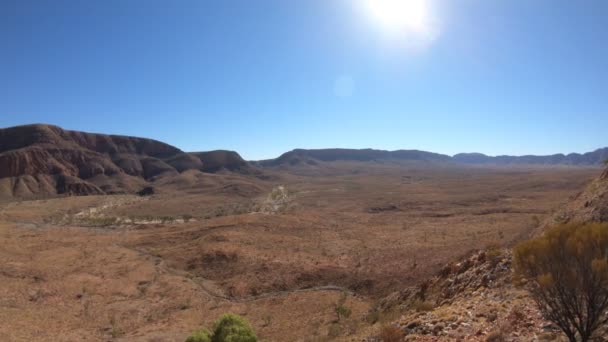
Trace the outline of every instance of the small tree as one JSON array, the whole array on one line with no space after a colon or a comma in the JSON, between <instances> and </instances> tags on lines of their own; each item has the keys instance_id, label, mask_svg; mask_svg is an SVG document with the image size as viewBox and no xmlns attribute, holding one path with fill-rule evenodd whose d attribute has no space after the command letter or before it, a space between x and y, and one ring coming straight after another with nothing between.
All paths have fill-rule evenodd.
<instances>
[{"instance_id":1,"label":"small tree","mask_svg":"<svg viewBox=\"0 0 608 342\"><path fill-rule=\"evenodd\" d=\"M590 224L566 224L551 228L541 237L521 243L514 249L514 265L516 276L527 280L533 297L544 316L561 328L570 341L577 341L577 336L582 341L588 341L599 327L608 322L606 314L608 307L608 224L594 223Z\"/></svg>"}]
</instances>

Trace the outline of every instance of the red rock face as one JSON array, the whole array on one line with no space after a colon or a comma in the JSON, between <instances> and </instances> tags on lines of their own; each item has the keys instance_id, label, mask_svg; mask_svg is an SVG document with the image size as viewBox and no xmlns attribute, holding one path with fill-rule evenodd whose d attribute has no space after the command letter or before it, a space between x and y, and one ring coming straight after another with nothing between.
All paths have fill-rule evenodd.
<instances>
[{"instance_id":1,"label":"red rock face","mask_svg":"<svg viewBox=\"0 0 608 342\"><path fill-rule=\"evenodd\" d=\"M235 152L229 151L219 151L192 153L186 153L175 147L155 140L134 137L96 134L65 130L59 127L47 125L28 125L0 129L0 181L8 180L12 187L11 193L0 193L0 196L20 196L20 194L47 195L64 193L78 195L105 193L96 182L102 178L106 189L115 177L116 184L109 187L117 191L141 187L142 181L151 182L159 177L178 174L187 170L197 170L205 172L214 172L224 169L240 172L252 167Z\"/></svg>"}]
</instances>

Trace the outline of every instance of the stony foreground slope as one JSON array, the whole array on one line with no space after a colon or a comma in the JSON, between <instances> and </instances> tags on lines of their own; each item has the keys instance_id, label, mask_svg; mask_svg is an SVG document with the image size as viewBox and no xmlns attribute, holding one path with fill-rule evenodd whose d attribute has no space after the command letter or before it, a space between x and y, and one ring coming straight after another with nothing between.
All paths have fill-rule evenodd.
<instances>
[{"instance_id":1,"label":"stony foreground slope","mask_svg":"<svg viewBox=\"0 0 608 342\"><path fill-rule=\"evenodd\" d=\"M608 222L608 169L606 169L599 178L589 184L585 190L579 194L564 208L557 213L553 219L558 222L571 222L569 221L586 222L592 221L599 222Z\"/></svg>"},{"instance_id":2,"label":"stony foreground slope","mask_svg":"<svg viewBox=\"0 0 608 342\"><path fill-rule=\"evenodd\" d=\"M422 281L419 285L403 289L388 296L378 303L375 309L371 311L371 317L379 321L367 332L366 341L377 341L383 333L389 330L407 341L566 341L558 327L544 319L524 286L514 286L511 267L512 255L510 250L500 248L496 245L472 254L452 263L447 264L435 277ZM542 234L543 230L552 224L570 222L608 222L608 167L602 174L545 222L541 224L534 230L533 235ZM608 326L603 326L597 336L608 337ZM390 319L396 315L397 319Z\"/></svg>"},{"instance_id":3,"label":"stony foreground slope","mask_svg":"<svg viewBox=\"0 0 608 342\"><path fill-rule=\"evenodd\" d=\"M36 195L72 194L79 195L117 193L134 193L149 185L160 178L175 176L185 171L217 172L225 169L242 173L257 172L234 151L219 151L192 153L186 153L175 147L155 140L124 136L96 134L65 130L57 126L45 125L27 125L0 129L0 197L26 197Z\"/></svg>"}]
</instances>

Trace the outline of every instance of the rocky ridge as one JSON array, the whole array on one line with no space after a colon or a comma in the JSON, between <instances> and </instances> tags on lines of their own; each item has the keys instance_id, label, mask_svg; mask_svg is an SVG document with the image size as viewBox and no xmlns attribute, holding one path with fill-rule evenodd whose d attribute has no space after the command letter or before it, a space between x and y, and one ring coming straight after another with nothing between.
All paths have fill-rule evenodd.
<instances>
[{"instance_id":1,"label":"rocky ridge","mask_svg":"<svg viewBox=\"0 0 608 342\"><path fill-rule=\"evenodd\" d=\"M66 130L56 126L37 124L0 129L0 197L21 197L55 195L59 194L80 195L124 193L135 193L162 178L172 177L189 170L214 173L224 171L250 175L261 175L262 173L241 158L235 151L218 151L187 153L175 147L155 140L135 137L89 133Z\"/></svg>"}]
</instances>

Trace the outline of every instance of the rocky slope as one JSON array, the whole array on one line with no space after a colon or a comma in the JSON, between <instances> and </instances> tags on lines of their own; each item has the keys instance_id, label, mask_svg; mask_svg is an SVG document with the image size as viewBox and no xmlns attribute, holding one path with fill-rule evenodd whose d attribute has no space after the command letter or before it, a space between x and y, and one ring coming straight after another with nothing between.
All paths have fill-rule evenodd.
<instances>
[{"instance_id":1,"label":"rocky slope","mask_svg":"<svg viewBox=\"0 0 608 342\"><path fill-rule=\"evenodd\" d=\"M524 288L513 285L511 279L511 254L507 249L492 249L476 252L456 262L446 265L439 275L415 287L405 289L384 299L371 314L381 318L381 313L399 313L398 318L387 323L378 322L368 331L367 341L381 341L381 337L388 331L406 341L555 341L560 339L560 332L554 325L544 319Z\"/></svg>"},{"instance_id":2,"label":"rocky slope","mask_svg":"<svg viewBox=\"0 0 608 342\"><path fill-rule=\"evenodd\" d=\"M397 336L398 340L415 341L556 341L565 340L559 329L552 323L544 319L524 286L516 286L512 280L511 262L512 258L511 250L492 246L485 250L478 251L447 265L433 278L423 281L418 285L392 294L380 301L369 316L378 321L367 333L365 341L381 341L386 334ZM542 234L543 229L550 225L563 222L608 222L608 167L602 174L563 208L545 222L539 225L534 234ZM608 326L603 326L599 336L608 336ZM382 320L383 316L390 318Z\"/></svg>"},{"instance_id":3,"label":"rocky slope","mask_svg":"<svg viewBox=\"0 0 608 342\"><path fill-rule=\"evenodd\" d=\"M532 234L540 234L545 227L555 224L573 222L608 222L608 168L606 168L599 177L587 185L585 189L578 194L555 212L551 217L544 221L537 231Z\"/></svg>"},{"instance_id":4,"label":"rocky slope","mask_svg":"<svg viewBox=\"0 0 608 342\"><path fill-rule=\"evenodd\" d=\"M221 151L186 153L175 147L155 140L135 137L97 134L65 130L56 126L37 124L0 129L0 197L24 197L38 195L71 194L79 195L112 193L137 192L160 178L171 177L188 170L196 170L202 172L217 172L223 170L240 173L255 174L259 172L240 157L235 151Z\"/></svg>"}]
</instances>

